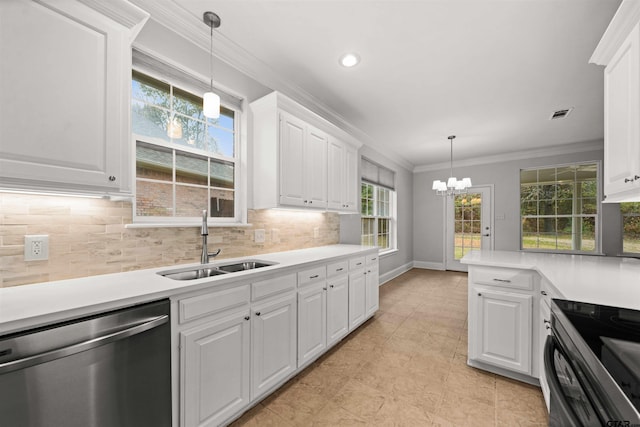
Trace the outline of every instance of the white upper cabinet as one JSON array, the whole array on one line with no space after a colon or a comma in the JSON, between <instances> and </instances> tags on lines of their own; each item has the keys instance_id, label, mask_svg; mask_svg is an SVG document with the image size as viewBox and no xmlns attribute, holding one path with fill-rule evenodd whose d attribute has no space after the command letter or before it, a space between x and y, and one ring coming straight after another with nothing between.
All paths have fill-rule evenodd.
<instances>
[{"instance_id":1,"label":"white upper cabinet","mask_svg":"<svg viewBox=\"0 0 640 427\"><path fill-rule=\"evenodd\" d=\"M276 92L274 92L251 103L253 138L252 150L253 166L253 209L261 209L279 207L297 207L326 210L326 209L357 212L357 148L361 145L342 130L291 100ZM344 140L351 141L353 145L338 141L333 136L338 135ZM334 151L339 144L341 151Z\"/></svg>"},{"instance_id":2,"label":"white upper cabinet","mask_svg":"<svg viewBox=\"0 0 640 427\"><path fill-rule=\"evenodd\" d=\"M328 146L328 208L332 210L351 212L358 212L357 169L358 164L357 149L334 138L330 138Z\"/></svg>"},{"instance_id":3,"label":"white upper cabinet","mask_svg":"<svg viewBox=\"0 0 640 427\"><path fill-rule=\"evenodd\" d=\"M52 0L28 1L11 0L0 3L0 50L2 54L0 65L0 92L2 96L0 113L0 188L98 194L131 194L130 111L131 42L148 18L147 13L123 0L101 2L89 0L75 1L58 1Z\"/></svg>"},{"instance_id":4,"label":"white upper cabinet","mask_svg":"<svg viewBox=\"0 0 640 427\"><path fill-rule=\"evenodd\" d=\"M640 27L640 2L624 1L621 5L592 56L590 62L605 66L604 75L604 100L605 106L604 129L604 192L607 202L640 201Z\"/></svg>"}]
</instances>

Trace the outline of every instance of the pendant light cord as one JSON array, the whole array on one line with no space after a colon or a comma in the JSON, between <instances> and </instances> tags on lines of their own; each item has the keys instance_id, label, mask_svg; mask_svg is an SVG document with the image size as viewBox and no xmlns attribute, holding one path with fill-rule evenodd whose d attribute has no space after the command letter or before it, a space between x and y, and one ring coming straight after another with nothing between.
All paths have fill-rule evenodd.
<instances>
[{"instance_id":1,"label":"pendant light cord","mask_svg":"<svg viewBox=\"0 0 640 427\"><path fill-rule=\"evenodd\" d=\"M210 25L210 91L213 92L213 25Z\"/></svg>"}]
</instances>

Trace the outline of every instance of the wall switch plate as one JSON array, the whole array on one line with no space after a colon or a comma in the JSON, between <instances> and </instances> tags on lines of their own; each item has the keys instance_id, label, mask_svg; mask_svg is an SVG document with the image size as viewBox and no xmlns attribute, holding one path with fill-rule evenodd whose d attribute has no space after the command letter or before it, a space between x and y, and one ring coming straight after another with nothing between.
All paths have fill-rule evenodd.
<instances>
[{"instance_id":1,"label":"wall switch plate","mask_svg":"<svg viewBox=\"0 0 640 427\"><path fill-rule=\"evenodd\" d=\"M265 230L263 229L256 229L254 233L254 239L255 243L264 243L265 241Z\"/></svg>"},{"instance_id":2,"label":"wall switch plate","mask_svg":"<svg viewBox=\"0 0 640 427\"><path fill-rule=\"evenodd\" d=\"M49 244L49 235L25 235L24 252L24 260L27 261L48 260Z\"/></svg>"}]
</instances>

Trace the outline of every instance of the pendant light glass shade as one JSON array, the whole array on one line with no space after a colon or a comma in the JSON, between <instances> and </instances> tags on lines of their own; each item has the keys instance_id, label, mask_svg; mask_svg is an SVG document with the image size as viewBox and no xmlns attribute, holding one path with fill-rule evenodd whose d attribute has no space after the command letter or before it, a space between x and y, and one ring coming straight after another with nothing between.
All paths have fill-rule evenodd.
<instances>
[{"instance_id":1,"label":"pendant light glass shade","mask_svg":"<svg viewBox=\"0 0 640 427\"><path fill-rule=\"evenodd\" d=\"M452 196L458 194L465 194L472 185L471 180L469 177L464 178L460 180L453 176L453 153L452 142L456 135L448 136L451 146L450 171L451 175L446 181L434 180L432 186L432 190L436 191L436 194L442 196Z\"/></svg>"},{"instance_id":2,"label":"pendant light glass shade","mask_svg":"<svg viewBox=\"0 0 640 427\"><path fill-rule=\"evenodd\" d=\"M170 138L174 139L178 139L182 138L183 131L182 124L176 117L174 117L169 120L167 127L167 136Z\"/></svg>"},{"instance_id":3,"label":"pendant light glass shade","mask_svg":"<svg viewBox=\"0 0 640 427\"><path fill-rule=\"evenodd\" d=\"M212 92L208 92L204 94L203 101L203 113L205 117L215 119L219 118L220 114L220 96Z\"/></svg>"}]
</instances>

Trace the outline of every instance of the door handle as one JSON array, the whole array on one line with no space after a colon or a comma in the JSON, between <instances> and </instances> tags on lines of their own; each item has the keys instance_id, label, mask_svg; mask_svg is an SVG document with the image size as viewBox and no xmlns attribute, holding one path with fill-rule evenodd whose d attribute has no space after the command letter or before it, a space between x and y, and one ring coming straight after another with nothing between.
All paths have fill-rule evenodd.
<instances>
[{"instance_id":1,"label":"door handle","mask_svg":"<svg viewBox=\"0 0 640 427\"><path fill-rule=\"evenodd\" d=\"M486 234L481 235L484 237L488 237L491 235L488 233Z\"/></svg>"}]
</instances>

